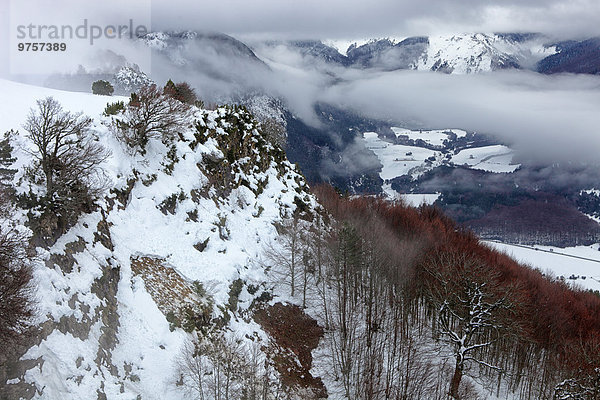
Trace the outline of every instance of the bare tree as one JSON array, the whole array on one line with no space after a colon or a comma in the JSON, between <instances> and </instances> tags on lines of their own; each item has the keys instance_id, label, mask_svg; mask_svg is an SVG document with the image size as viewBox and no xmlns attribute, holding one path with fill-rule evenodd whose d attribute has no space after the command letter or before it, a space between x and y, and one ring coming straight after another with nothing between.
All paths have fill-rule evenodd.
<instances>
[{"instance_id":1,"label":"bare tree","mask_svg":"<svg viewBox=\"0 0 600 400\"><path fill-rule=\"evenodd\" d=\"M32 292L33 288L31 283L32 275L26 250L26 239L16 228L11 228L6 221L2 221L0 228L0 346L3 350L0 354L0 363L2 363L13 347L19 340L23 339L30 330L33 313Z\"/></svg>"},{"instance_id":2,"label":"bare tree","mask_svg":"<svg viewBox=\"0 0 600 400\"><path fill-rule=\"evenodd\" d=\"M81 112L73 114L63 110L61 105L51 96L37 102L37 109L31 109L24 127L36 148L33 154L37 160L45 178L47 197L52 198L57 192L70 192L69 188L73 188L82 185L91 191L98 184L102 171L99 166L110 154L98 142L93 140L89 134L89 130L92 120L88 117L83 117Z\"/></svg>"},{"instance_id":3,"label":"bare tree","mask_svg":"<svg viewBox=\"0 0 600 400\"><path fill-rule=\"evenodd\" d=\"M121 119L117 121L117 137L133 148L140 149L143 155L149 139L159 137L166 141L170 141L178 131L184 128L189 114L190 106L165 93L155 85L142 87L137 93L133 93Z\"/></svg>"},{"instance_id":4,"label":"bare tree","mask_svg":"<svg viewBox=\"0 0 600 400\"><path fill-rule=\"evenodd\" d=\"M45 183L46 194L40 199L35 199L43 209L42 217L30 221L38 239L43 239L46 245L48 239L53 240L65 229L74 223L81 212L90 212L96 198L106 186L106 177L101 165L110 154L90 133L91 119L79 113L74 114L63 110L61 105L51 97L37 101L37 109L31 109L24 126L28 134L28 138L34 143L34 148L31 152L35 160L34 165L29 170L35 180L40 172Z\"/></svg>"},{"instance_id":5,"label":"bare tree","mask_svg":"<svg viewBox=\"0 0 600 400\"><path fill-rule=\"evenodd\" d=\"M308 283L308 273L314 269L314 266L308 251L309 241L308 228L308 224L304 221L294 217L275 225L279 235L276 242L268 244L264 253L267 261L274 265L275 272L283 275L283 279L289 283L290 289L290 296L295 297L298 286L298 279L301 278L303 299L303 307L306 307L306 298Z\"/></svg>"},{"instance_id":6,"label":"bare tree","mask_svg":"<svg viewBox=\"0 0 600 400\"><path fill-rule=\"evenodd\" d=\"M279 380L275 372L257 343L252 342L249 346L244 344L244 340L237 338L227 338L221 335L210 338L199 338L186 341L176 361L177 372L179 376L178 385L183 386L192 397L202 400L206 399L217 400L241 399L254 400L276 400L281 398L281 389Z\"/></svg>"},{"instance_id":7,"label":"bare tree","mask_svg":"<svg viewBox=\"0 0 600 400\"><path fill-rule=\"evenodd\" d=\"M184 343L176 360L177 366L177 371L179 375L179 380L177 384L184 387L194 398L201 400L205 399L206 386L205 381L208 368L205 361L198 352L197 347L197 343L188 339Z\"/></svg>"},{"instance_id":8,"label":"bare tree","mask_svg":"<svg viewBox=\"0 0 600 400\"><path fill-rule=\"evenodd\" d=\"M433 278L429 285L429 295L437 313L435 332L440 339L451 346L455 364L454 372L450 383L449 394L453 399L459 399L459 389L465 369L470 363L475 363L487 368L501 370L501 368L486 362L483 355L484 350L502 338L503 333L507 332L510 324L507 317L511 310L510 290L501 293L496 282L497 276L491 269L480 262L463 254L446 253L432 259L428 266L427 271Z\"/></svg>"},{"instance_id":9,"label":"bare tree","mask_svg":"<svg viewBox=\"0 0 600 400\"><path fill-rule=\"evenodd\" d=\"M586 376L564 380L555 387L554 400L596 400L600 399L600 368L595 368L594 372Z\"/></svg>"}]
</instances>

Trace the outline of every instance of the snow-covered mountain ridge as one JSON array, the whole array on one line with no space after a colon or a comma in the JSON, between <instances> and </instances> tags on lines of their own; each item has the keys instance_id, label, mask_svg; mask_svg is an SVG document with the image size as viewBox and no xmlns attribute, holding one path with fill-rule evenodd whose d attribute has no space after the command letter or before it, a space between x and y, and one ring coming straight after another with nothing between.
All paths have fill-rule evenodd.
<instances>
[{"instance_id":1,"label":"snow-covered mountain ridge","mask_svg":"<svg viewBox=\"0 0 600 400\"><path fill-rule=\"evenodd\" d=\"M183 394L176 387L175 360L188 335L181 329L173 329L173 320L182 318L187 304L205 305L210 297L209 316L222 314L236 333L256 337L266 337L259 325L228 309L232 282L242 282L236 297L240 311L251 306L256 297L268 291L264 268L258 261L265 244L278 236L273 224L296 212L310 212L316 205L296 167L287 161L284 153L266 140L250 114L241 107L221 107L213 111L196 109L176 142L166 146L160 139L150 140L144 155L133 153L114 137L112 118L100 114L107 102L126 99L65 92L0 81L2 89L0 118L2 131L19 128L37 99L52 95L69 111L82 111L93 118L93 136L112 153L102 165L109 183L95 211L80 217L77 223L48 248L38 247L34 268L38 305L36 324L42 329L39 338L21 357L21 361L6 378L8 391L16 398L67 399L97 398L120 399L181 399ZM16 173L12 182L18 194L42 190L26 178L26 167L32 162L31 145L24 133L11 135ZM22 225L27 223L27 210L20 210L15 217ZM204 289L204 295L198 294L198 284Z\"/></svg>"},{"instance_id":2,"label":"snow-covered mountain ridge","mask_svg":"<svg viewBox=\"0 0 600 400\"><path fill-rule=\"evenodd\" d=\"M320 53L324 54L330 46L334 48L344 57L341 63L364 68L375 68L387 70L408 69L462 74L483 72L511 68L522 68L533 69L538 61L557 52L556 46L546 45L547 39L539 35L495 34L475 33L473 34L441 35L428 37L412 37L403 39L389 38L365 40L356 42L338 41L324 41L329 47L310 44L315 42L306 42L304 46L300 46L300 42L293 42L293 46L312 47L308 53L318 57ZM329 56L325 60L329 62L340 59Z\"/></svg>"}]
</instances>

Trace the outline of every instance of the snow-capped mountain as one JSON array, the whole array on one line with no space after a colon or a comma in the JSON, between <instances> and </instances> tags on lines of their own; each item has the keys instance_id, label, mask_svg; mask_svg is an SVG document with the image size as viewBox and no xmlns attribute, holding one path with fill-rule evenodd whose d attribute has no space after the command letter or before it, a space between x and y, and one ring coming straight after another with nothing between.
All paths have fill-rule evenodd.
<instances>
[{"instance_id":1,"label":"snow-capped mountain","mask_svg":"<svg viewBox=\"0 0 600 400\"><path fill-rule=\"evenodd\" d=\"M386 70L408 69L438 71L448 73L462 74L483 72L513 68L534 68L538 61L554 53L556 48L543 44L548 40L536 34L476 34L449 35L426 37L411 37L400 40L387 38L375 39L353 43L346 49L339 48L340 44L332 41L325 41L329 46L316 41L288 42L289 47L300 48L303 55L308 54L330 63L359 68L372 68Z\"/></svg>"},{"instance_id":2,"label":"snow-capped mountain","mask_svg":"<svg viewBox=\"0 0 600 400\"><path fill-rule=\"evenodd\" d=\"M461 35L429 37L429 44L425 54L421 55L413 68L420 70L428 70L460 74L485 72L503 69L520 68L530 65L535 65L535 62L552 53L550 49L543 47L541 43L533 38L525 41L521 40L515 40L513 36L506 35L465 34Z\"/></svg>"},{"instance_id":3,"label":"snow-capped mountain","mask_svg":"<svg viewBox=\"0 0 600 400\"><path fill-rule=\"evenodd\" d=\"M225 57L246 59L260 64L261 62L256 56L250 48L240 41L228 35L217 33L203 33L192 31L170 31L166 32L151 32L137 39L156 51L163 52L175 63L181 65L187 64L193 61L199 54L193 54L199 51L206 51L211 55L219 55Z\"/></svg>"}]
</instances>

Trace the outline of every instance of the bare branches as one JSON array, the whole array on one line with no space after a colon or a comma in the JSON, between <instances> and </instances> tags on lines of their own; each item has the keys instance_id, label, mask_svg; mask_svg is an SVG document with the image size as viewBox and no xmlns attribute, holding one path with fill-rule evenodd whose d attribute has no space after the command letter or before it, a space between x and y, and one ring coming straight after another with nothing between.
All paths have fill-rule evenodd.
<instances>
[{"instance_id":1,"label":"bare branches","mask_svg":"<svg viewBox=\"0 0 600 400\"><path fill-rule=\"evenodd\" d=\"M285 219L282 223L275 225L279 234L277 242L267 244L264 253L267 261L271 264L275 266L274 272L281 275L284 281L288 283L290 287L290 294L293 298L299 285L302 289L303 307L306 307L306 297L308 285L309 272L315 273L310 254L309 224L304 221L297 218Z\"/></svg>"},{"instance_id":2,"label":"bare branches","mask_svg":"<svg viewBox=\"0 0 600 400\"><path fill-rule=\"evenodd\" d=\"M81 113L73 114L63 110L61 105L51 97L37 101L37 109L31 109L24 126L28 133L28 137L37 149L32 153L45 176L46 186L46 198L51 199L57 194L68 198L85 188L85 196L93 196L102 185L102 171L99 166L111 154L89 136L89 131L92 120L88 117L83 117Z\"/></svg>"},{"instance_id":3,"label":"bare branches","mask_svg":"<svg viewBox=\"0 0 600 400\"><path fill-rule=\"evenodd\" d=\"M450 397L457 399L462 376L468 362L474 362L482 366L497 370L502 369L485 361L479 352L499 340L508 325L505 311L509 311L512 306L509 297L511 291L499 292L497 282L497 274L481 262L464 254L444 253L430 259L426 271L432 278L428 286L429 297L437 312L436 335L451 346L456 363L455 371L450 384Z\"/></svg>"},{"instance_id":4,"label":"bare branches","mask_svg":"<svg viewBox=\"0 0 600 400\"><path fill-rule=\"evenodd\" d=\"M106 186L106 178L101 165L111 154L94 138L90 135L91 119L79 113L74 114L63 110L61 105L52 96L37 101L37 108L31 109L24 126L28 133L28 137L35 147L31 152L35 161L29 171L35 181L45 181L45 195L30 194L32 199L42 212L39 218L30 218L31 226L36 235L36 239L42 239L41 244L50 244L67 228L75 222L81 212L91 212L96 198Z\"/></svg>"},{"instance_id":5,"label":"bare branches","mask_svg":"<svg viewBox=\"0 0 600 400\"><path fill-rule=\"evenodd\" d=\"M171 141L176 133L185 127L190 108L190 106L163 92L154 85L142 87L138 93L132 94L130 101L124 113L122 120L118 120L116 133L118 138L133 148L139 148L143 154L150 139L160 137L165 142Z\"/></svg>"},{"instance_id":6,"label":"bare branches","mask_svg":"<svg viewBox=\"0 0 600 400\"><path fill-rule=\"evenodd\" d=\"M256 342L245 344L243 339L233 338L218 335L211 338L201 338L186 341L176 361L177 372L179 376L178 384L192 396L202 400L206 399L223 400L236 399L275 400L279 399L279 380L275 372Z\"/></svg>"},{"instance_id":7,"label":"bare branches","mask_svg":"<svg viewBox=\"0 0 600 400\"><path fill-rule=\"evenodd\" d=\"M14 345L27 336L31 326L31 319L33 315L32 292L33 288L31 284L32 275L26 250L27 243L24 235L14 228L10 227L6 220L0 223L0 347L4 350L0 351L0 364L4 359L12 350ZM6 201L2 198L1 202Z\"/></svg>"}]
</instances>

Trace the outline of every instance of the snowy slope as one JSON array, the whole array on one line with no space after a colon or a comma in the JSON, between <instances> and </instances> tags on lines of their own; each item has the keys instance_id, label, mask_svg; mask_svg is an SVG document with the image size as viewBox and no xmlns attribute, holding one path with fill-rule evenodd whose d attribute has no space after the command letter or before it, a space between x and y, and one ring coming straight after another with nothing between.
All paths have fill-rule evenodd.
<instances>
[{"instance_id":1,"label":"snowy slope","mask_svg":"<svg viewBox=\"0 0 600 400\"><path fill-rule=\"evenodd\" d=\"M34 107L36 99L41 99L48 96L52 96L60 102L66 110L76 112L83 111L91 116L99 116L102 112L108 102L113 102L119 100L123 100L123 98L94 95L90 93L72 92L56 90L23 84L6 80L0 80L0 101L2 106L0 109L0 132L3 133L11 129L20 130L25 120L30 108Z\"/></svg>"},{"instance_id":2,"label":"snowy slope","mask_svg":"<svg viewBox=\"0 0 600 400\"><path fill-rule=\"evenodd\" d=\"M397 137L403 136L414 141L421 140L426 143L436 146L443 146L445 142L451 140L453 135L458 138L465 137L467 133L463 130L457 129L433 130L413 130L396 127L392 127L391 129Z\"/></svg>"},{"instance_id":3,"label":"snowy slope","mask_svg":"<svg viewBox=\"0 0 600 400\"><path fill-rule=\"evenodd\" d=\"M556 277L560 279L564 279L568 282L587 289L600 290L600 256L599 245L571 247L567 248L560 248L545 246L529 246L513 245L496 242L485 242L489 246L505 252L516 260L523 263L539 269L546 273L549 272Z\"/></svg>"},{"instance_id":4,"label":"snowy slope","mask_svg":"<svg viewBox=\"0 0 600 400\"><path fill-rule=\"evenodd\" d=\"M15 386L27 383L36 389L35 399L80 399L101 396L112 399L181 399L183 394L175 388L174 361L187 334L179 329L171 331L156 293L162 287L152 279L152 274L167 273L183 286L200 281L218 306L227 302L230 283L236 279L257 284L265 281L264 270L258 262L264 243L277 235L273 223L293 211L298 197L313 207L315 201L303 191L303 179L288 161L277 158L277 152L265 142L252 124L245 124L244 136L251 145L246 158L236 161L238 170L226 192L214 186L204 167L208 160L223 160L225 156L218 134L227 137L228 122L223 118L236 112L222 108L214 111L196 110L188 130L176 144L175 163L168 154L169 148L156 139L149 142L146 156L131 155L109 130L111 119L100 115L106 104L119 98L64 92L0 80L0 130L19 129L36 99L52 95L69 111L82 111L94 119L94 135L113 153L104 165L110 184L96 211L85 216L49 249L37 248L39 258L34 269L39 301L37 322L44 327L43 339L23 356L28 366L24 372L9 378ZM21 179L31 156L24 150L31 147L24 134L15 138L18 173L13 181L21 193L30 189ZM262 334L255 322L234 321L236 331ZM200 144L193 121L213 135ZM248 307L252 297L245 289L240 296L240 308ZM142 270L139 259L156 261L156 270ZM74 257L71 268L63 264L64 257ZM190 300L182 295L182 302Z\"/></svg>"},{"instance_id":5,"label":"snowy slope","mask_svg":"<svg viewBox=\"0 0 600 400\"><path fill-rule=\"evenodd\" d=\"M476 33L478 34L469 34L437 36L429 37L429 45L426 52L415 65L415 69L439 71L456 74L479 73L508 68L516 68L532 66L538 61L552 53L553 48L544 47L539 40L527 41L517 41L502 35Z\"/></svg>"},{"instance_id":6,"label":"snowy slope","mask_svg":"<svg viewBox=\"0 0 600 400\"><path fill-rule=\"evenodd\" d=\"M520 166L520 164L513 164L512 161L514 152L506 146L500 145L487 146L462 150L451 158L451 162L457 165L466 165L470 168L475 169L498 173L508 173L516 171Z\"/></svg>"}]
</instances>

